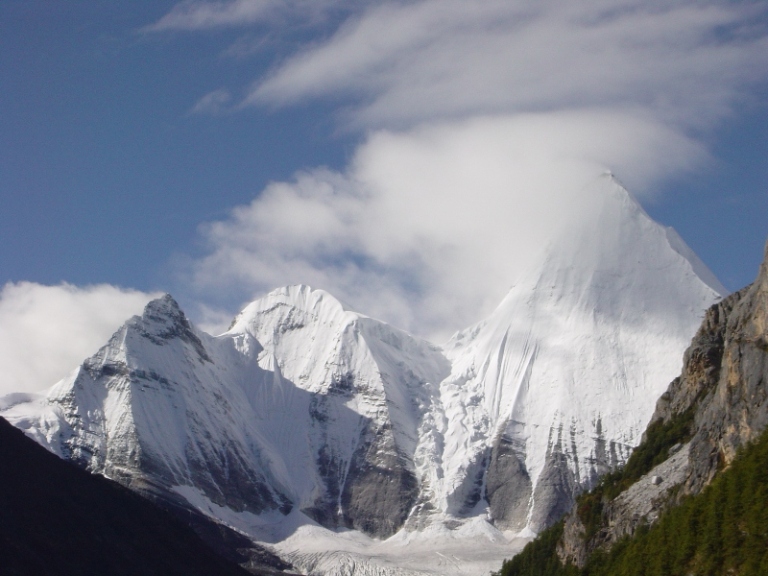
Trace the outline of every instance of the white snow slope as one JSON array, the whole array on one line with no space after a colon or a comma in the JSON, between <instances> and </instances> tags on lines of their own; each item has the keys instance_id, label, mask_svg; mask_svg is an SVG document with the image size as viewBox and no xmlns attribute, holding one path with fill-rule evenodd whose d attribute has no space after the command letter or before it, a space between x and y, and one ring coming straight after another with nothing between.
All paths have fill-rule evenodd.
<instances>
[{"instance_id":1,"label":"white snow slope","mask_svg":"<svg viewBox=\"0 0 768 576\"><path fill-rule=\"evenodd\" d=\"M539 248L536 265L521 271L505 299L487 319L455 335L443 349L345 308L329 294L300 285L277 290L245 307L226 334L214 338L193 328L170 296L150 303L143 316L130 319L101 350L40 398L14 394L0 402L0 414L53 452L134 488L193 507L271 546L308 574L475 574L498 568L502 559L517 552L525 538L550 523L607 469L623 462L639 439L657 398L680 369L682 355L704 311L726 291L672 230L658 226L611 176L603 176L590 189L587 215Z\"/></svg>"}]
</instances>

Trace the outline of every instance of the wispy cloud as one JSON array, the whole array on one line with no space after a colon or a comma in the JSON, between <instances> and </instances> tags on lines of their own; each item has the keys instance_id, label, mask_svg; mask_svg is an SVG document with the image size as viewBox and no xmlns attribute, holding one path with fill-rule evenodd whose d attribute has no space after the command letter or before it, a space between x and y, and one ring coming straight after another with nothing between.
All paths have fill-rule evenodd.
<instances>
[{"instance_id":1,"label":"wispy cloud","mask_svg":"<svg viewBox=\"0 0 768 576\"><path fill-rule=\"evenodd\" d=\"M186 0L174 6L172 10L155 23L146 27L144 31L155 32L171 30L191 31L205 29L247 25L262 20L267 17L277 3L273 0L238 0L222 1Z\"/></svg>"},{"instance_id":2,"label":"wispy cloud","mask_svg":"<svg viewBox=\"0 0 768 576\"><path fill-rule=\"evenodd\" d=\"M7 283L0 291L0 365L2 369L0 376L0 393L37 391L49 387L77 367L84 359L98 350L122 323L135 314L140 314L145 304L159 294L150 294L103 285L80 288L67 284L47 286L29 282Z\"/></svg>"},{"instance_id":3,"label":"wispy cloud","mask_svg":"<svg viewBox=\"0 0 768 576\"><path fill-rule=\"evenodd\" d=\"M338 98L350 126L402 128L428 121L497 113L508 114L596 107L636 107L686 129L708 128L727 115L752 87L766 81L768 66L768 10L762 3L725 1L593 0L575 3L564 0L426 0L377 2L338 0L239 0L217 1L190 0L182 2L145 30L198 30L262 24L263 33L276 32L299 22L320 21L322 30L292 54L278 63L266 77L257 78L238 108L249 105L283 106L318 98ZM254 47L240 39L226 53L241 53ZM317 16L334 13L336 18Z\"/></svg>"},{"instance_id":4,"label":"wispy cloud","mask_svg":"<svg viewBox=\"0 0 768 576\"><path fill-rule=\"evenodd\" d=\"M247 26L252 24L271 20L279 16L286 16L294 20L315 21L322 18L324 13L337 7L349 4L361 7L368 4L368 0L353 2L346 0L184 0L176 5L166 14L153 24L146 26L143 30L147 32L182 31L193 31ZM284 18L280 24L286 24Z\"/></svg>"},{"instance_id":5,"label":"wispy cloud","mask_svg":"<svg viewBox=\"0 0 768 576\"><path fill-rule=\"evenodd\" d=\"M191 114L203 114L216 115L226 111L229 104L233 98L227 89L218 89L205 95L197 101L190 111Z\"/></svg>"},{"instance_id":6,"label":"wispy cloud","mask_svg":"<svg viewBox=\"0 0 768 576\"><path fill-rule=\"evenodd\" d=\"M749 83L766 79L768 67L768 36L766 27L755 27L756 5L737 2L664 2L628 0L592 0L576 3L563 0L536 2L500 0L422 0L415 2L381 4L346 22L328 41L308 47L282 64L267 78L257 83L246 102L283 105L304 99L328 96L343 97L351 106L353 123L364 126L400 126L437 118L460 117L475 114L528 112L588 107L635 106L686 126L707 124L723 116Z\"/></svg>"}]
</instances>

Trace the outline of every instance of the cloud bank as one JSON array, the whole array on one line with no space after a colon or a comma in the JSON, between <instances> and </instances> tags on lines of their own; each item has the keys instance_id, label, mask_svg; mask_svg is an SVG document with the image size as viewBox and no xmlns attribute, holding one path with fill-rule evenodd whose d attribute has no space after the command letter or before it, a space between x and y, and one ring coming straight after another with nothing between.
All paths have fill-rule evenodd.
<instances>
[{"instance_id":1,"label":"cloud bank","mask_svg":"<svg viewBox=\"0 0 768 576\"><path fill-rule=\"evenodd\" d=\"M70 285L47 286L29 282L7 283L0 292L0 365L2 369L0 376L0 395L11 392L44 390L66 376L86 358L96 352L125 321L135 314L140 314L145 304L159 294L150 294L103 285L80 288Z\"/></svg>"},{"instance_id":2,"label":"cloud bank","mask_svg":"<svg viewBox=\"0 0 768 576\"><path fill-rule=\"evenodd\" d=\"M520 270L537 259L539 250L569 221L579 216L583 188L609 167L617 167L639 184L646 184L696 160L703 152L696 143L659 124L617 112L580 111L555 114L496 116L422 127L406 132L373 132L344 173L318 169L299 174L294 182L272 184L249 205L237 208L227 220L207 224L203 231L209 253L193 265L192 283L210 298L236 287L251 291L249 297L284 284L304 283L327 290L356 309L439 342L492 309L500 301Z\"/></svg>"}]
</instances>

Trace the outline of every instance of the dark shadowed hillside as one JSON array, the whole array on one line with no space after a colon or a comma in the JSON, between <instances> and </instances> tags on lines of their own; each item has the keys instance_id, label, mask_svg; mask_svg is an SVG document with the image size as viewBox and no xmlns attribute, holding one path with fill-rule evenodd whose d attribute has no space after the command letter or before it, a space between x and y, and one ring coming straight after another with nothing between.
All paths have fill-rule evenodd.
<instances>
[{"instance_id":1,"label":"dark shadowed hillside","mask_svg":"<svg viewBox=\"0 0 768 576\"><path fill-rule=\"evenodd\" d=\"M53 455L0 418L0 572L5 576L92 576L96 575L165 576L248 576L248 572L215 554L188 528L138 495L102 477L92 475Z\"/></svg>"}]
</instances>

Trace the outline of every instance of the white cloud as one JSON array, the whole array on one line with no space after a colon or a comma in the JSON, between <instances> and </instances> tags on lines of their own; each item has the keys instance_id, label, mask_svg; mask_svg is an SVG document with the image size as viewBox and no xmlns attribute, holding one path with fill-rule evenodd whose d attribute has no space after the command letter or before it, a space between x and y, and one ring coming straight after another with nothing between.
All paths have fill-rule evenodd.
<instances>
[{"instance_id":1,"label":"white cloud","mask_svg":"<svg viewBox=\"0 0 768 576\"><path fill-rule=\"evenodd\" d=\"M187 0L175 5L172 10L155 23L145 28L146 31L155 32L170 30L194 30L250 24L265 18L273 8L275 4L274 0L236 0L211 2L198 0Z\"/></svg>"},{"instance_id":2,"label":"white cloud","mask_svg":"<svg viewBox=\"0 0 768 576\"><path fill-rule=\"evenodd\" d=\"M156 295L122 289L107 285L98 285L81 288L66 284L49 286L29 282L7 283L0 292L0 365L2 369L0 376L0 394L20 391L27 392L45 389L67 375L86 358L96 352L123 323L134 314L140 314L145 304Z\"/></svg>"},{"instance_id":3,"label":"white cloud","mask_svg":"<svg viewBox=\"0 0 768 576\"><path fill-rule=\"evenodd\" d=\"M232 98L230 93L225 89L218 89L207 94L198 100L192 108L190 114L205 114L216 115L226 111L228 105Z\"/></svg>"},{"instance_id":4,"label":"white cloud","mask_svg":"<svg viewBox=\"0 0 768 576\"><path fill-rule=\"evenodd\" d=\"M421 127L405 133L373 132L344 174L320 169L299 174L294 182L270 184L250 205L237 208L228 220L211 223L203 231L210 252L193 266L193 284L209 298L239 285L243 299L285 284L303 283L326 289L356 309L438 341L478 319L500 301L517 274L568 221L578 218L583 187L608 167L617 168L638 186L650 187L655 180L701 159L702 148L660 123L625 111L583 111L475 119Z\"/></svg>"},{"instance_id":5,"label":"white cloud","mask_svg":"<svg viewBox=\"0 0 768 576\"><path fill-rule=\"evenodd\" d=\"M217 0L213 1L199 0L184 0L176 5L158 21L144 28L145 32L162 32L171 30L192 31L220 28L239 27L272 20L280 16L307 21L316 20L325 12L337 5L346 3L342 0ZM358 5L363 6L364 2L358 1Z\"/></svg>"},{"instance_id":6,"label":"white cloud","mask_svg":"<svg viewBox=\"0 0 768 576\"><path fill-rule=\"evenodd\" d=\"M635 106L681 126L706 126L725 115L750 82L766 79L768 67L768 39L765 28L754 26L756 6L739 2L673 2L626 0L592 0L576 3L565 0L526 1L522 0L422 0L414 2L389 2L369 8L340 27L327 41L311 45L280 65L270 76L256 83L246 103L282 104L324 96L342 96L351 102L351 121L358 126L407 126L427 120L480 114L531 112L590 107Z\"/></svg>"},{"instance_id":7,"label":"white cloud","mask_svg":"<svg viewBox=\"0 0 768 576\"><path fill-rule=\"evenodd\" d=\"M214 308L201 302L197 302L193 304L194 318L194 325L206 333L213 335L218 335L227 331L232 324L235 315L230 311L218 308ZM185 310L188 317L192 315Z\"/></svg>"}]
</instances>

